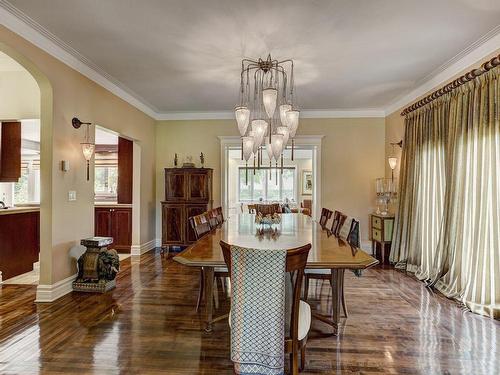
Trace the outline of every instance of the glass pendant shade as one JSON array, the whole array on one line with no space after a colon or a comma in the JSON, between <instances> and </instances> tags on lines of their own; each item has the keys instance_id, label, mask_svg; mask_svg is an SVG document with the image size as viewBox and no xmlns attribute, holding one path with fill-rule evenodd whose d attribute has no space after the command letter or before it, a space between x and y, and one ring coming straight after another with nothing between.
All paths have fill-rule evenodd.
<instances>
[{"instance_id":1,"label":"glass pendant shade","mask_svg":"<svg viewBox=\"0 0 500 375\"><path fill-rule=\"evenodd\" d=\"M287 124L288 127L290 132L290 137L294 138L299 124L299 117L300 111L292 109L286 112Z\"/></svg>"},{"instance_id":2,"label":"glass pendant shade","mask_svg":"<svg viewBox=\"0 0 500 375\"><path fill-rule=\"evenodd\" d=\"M87 162L90 161L94 152L95 146L93 143L89 143L86 142L82 143L81 144L82 150L84 157Z\"/></svg>"},{"instance_id":3,"label":"glass pendant shade","mask_svg":"<svg viewBox=\"0 0 500 375\"><path fill-rule=\"evenodd\" d=\"M388 160L389 165L392 171L393 170L396 168L397 162L397 158L395 157L389 157Z\"/></svg>"},{"instance_id":4,"label":"glass pendant shade","mask_svg":"<svg viewBox=\"0 0 500 375\"><path fill-rule=\"evenodd\" d=\"M266 134L268 126L267 122L264 120L259 119L257 120L253 120L251 124L251 130L253 133L254 138L257 145L257 147L261 146L263 142L265 134Z\"/></svg>"},{"instance_id":5,"label":"glass pendant shade","mask_svg":"<svg viewBox=\"0 0 500 375\"><path fill-rule=\"evenodd\" d=\"M250 111L247 107L243 106L240 106L235 108L235 115L237 122L239 132L242 137L245 135L249 122L250 115Z\"/></svg>"},{"instance_id":6,"label":"glass pendant shade","mask_svg":"<svg viewBox=\"0 0 500 375\"><path fill-rule=\"evenodd\" d=\"M277 160L279 160L280 155L283 149L283 135L279 134L275 134L271 136L271 144L274 157Z\"/></svg>"},{"instance_id":7,"label":"glass pendant shade","mask_svg":"<svg viewBox=\"0 0 500 375\"><path fill-rule=\"evenodd\" d=\"M278 91L274 88L267 88L263 90L263 103L267 114L269 118L272 118L274 114L276 108L277 98Z\"/></svg>"},{"instance_id":8,"label":"glass pendant shade","mask_svg":"<svg viewBox=\"0 0 500 375\"><path fill-rule=\"evenodd\" d=\"M242 137L243 151L243 156L246 162L247 161L250 159L250 158L253 152L254 146L254 139L252 136Z\"/></svg>"},{"instance_id":9,"label":"glass pendant shade","mask_svg":"<svg viewBox=\"0 0 500 375\"><path fill-rule=\"evenodd\" d=\"M268 141L267 140L265 147L266 145L267 156L268 154L269 161L271 161L274 155L273 154L272 143L271 143Z\"/></svg>"},{"instance_id":10,"label":"glass pendant shade","mask_svg":"<svg viewBox=\"0 0 500 375\"><path fill-rule=\"evenodd\" d=\"M279 107L281 124L284 126L288 126L287 120L286 113L287 112L292 109L292 106L289 104L283 104Z\"/></svg>"},{"instance_id":11,"label":"glass pendant shade","mask_svg":"<svg viewBox=\"0 0 500 375\"><path fill-rule=\"evenodd\" d=\"M252 152L255 153L256 153L259 146L258 141L256 138L255 132L252 130L248 132L248 136L252 138L253 140L253 145Z\"/></svg>"},{"instance_id":12,"label":"glass pendant shade","mask_svg":"<svg viewBox=\"0 0 500 375\"><path fill-rule=\"evenodd\" d=\"M277 127L276 130L277 134L279 134L283 135L283 142L284 148L287 144L289 139L289 131L288 127L284 126L279 126L281 127Z\"/></svg>"}]
</instances>

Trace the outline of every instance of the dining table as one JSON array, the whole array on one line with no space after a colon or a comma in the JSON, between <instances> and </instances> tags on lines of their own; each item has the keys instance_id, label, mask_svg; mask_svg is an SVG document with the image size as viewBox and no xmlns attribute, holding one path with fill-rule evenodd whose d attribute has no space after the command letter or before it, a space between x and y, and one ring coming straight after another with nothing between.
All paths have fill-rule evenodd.
<instances>
[{"instance_id":1,"label":"dining table","mask_svg":"<svg viewBox=\"0 0 500 375\"><path fill-rule=\"evenodd\" d=\"M205 282L204 294L206 331L212 331L214 322L221 318L213 318L214 269L226 266L220 245L221 240L229 244L247 248L260 249L293 249L310 243L312 247L309 253L307 262L306 269L326 269L330 271L332 290L332 311L330 317L314 312L314 317L332 326L334 335L338 335L340 320L340 311L345 270L363 270L377 264L379 261L364 251L333 235L315 220L309 216L299 213L286 213L281 215L281 223L270 225L257 224L255 220L255 214L240 214L229 217L222 224L206 234L173 258L177 262L190 267L203 267Z\"/></svg>"}]
</instances>

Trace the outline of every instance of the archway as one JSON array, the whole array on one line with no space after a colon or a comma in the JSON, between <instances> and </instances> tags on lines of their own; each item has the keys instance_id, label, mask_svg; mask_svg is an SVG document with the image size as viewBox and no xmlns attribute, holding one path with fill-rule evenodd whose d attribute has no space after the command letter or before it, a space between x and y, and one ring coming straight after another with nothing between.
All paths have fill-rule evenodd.
<instances>
[{"instance_id":1,"label":"archway","mask_svg":"<svg viewBox=\"0 0 500 375\"><path fill-rule=\"evenodd\" d=\"M52 284L52 190L52 183L53 161L52 153L53 113L53 93L51 84L45 74L31 61L12 47L4 43L0 42L0 51L7 55L18 63L32 75L38 85L40 92L40 183L41 187L40 192L40 274L39 285L48 285Z\"/></svg>"}]
</instances>

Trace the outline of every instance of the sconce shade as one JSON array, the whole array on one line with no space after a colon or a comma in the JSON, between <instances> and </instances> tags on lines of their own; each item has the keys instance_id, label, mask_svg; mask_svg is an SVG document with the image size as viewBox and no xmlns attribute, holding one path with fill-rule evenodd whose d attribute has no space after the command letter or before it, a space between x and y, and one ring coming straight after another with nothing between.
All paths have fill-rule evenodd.
<instances>
[{"instance_id":1,"label":"sconce shade","mask_svg":"<svg viewBox=\"0 0 500 375\"><path fill-rule=\"evenodd\" d=\"M267 88L262 91L263 97L263 103L267 114L269 118L272 118L274 114L276 107L278 91L274 88Z\"/></svg>"},{"instance_id":2,"label":"sconce shade","mask_svg":"<svg viewBox=\"0 0 500 375\"><path fill-rule=\"evenodd\" d=\"M250 111L247 107L243 106L240 106L235 108L235 116L237 121L238 129L240 133L241 136L244 136L247 130L247 129L249 122L250 115Z\"/></svg>"},{"instance_id":3,"label":"sconce shade","mask_svg":"<svg viewBox=\"0 0 500 375\"><path fill-rule=\"evenodd\" d=\"M86 161L90 161L94 152L95 146L93 143L81 143L82 151Z\"/></svg>"},{"instance_id":4,"label":"sconce shade","mask_svg":"<svg viewBox=\"0 0 500 375\"><path fill-rule=\"evenodd\" d=\"M389 157L388 160L389 165L392 171L393 170L396 168L397 162L397 158L395 157Z\"/></svg>"}]
</instances>

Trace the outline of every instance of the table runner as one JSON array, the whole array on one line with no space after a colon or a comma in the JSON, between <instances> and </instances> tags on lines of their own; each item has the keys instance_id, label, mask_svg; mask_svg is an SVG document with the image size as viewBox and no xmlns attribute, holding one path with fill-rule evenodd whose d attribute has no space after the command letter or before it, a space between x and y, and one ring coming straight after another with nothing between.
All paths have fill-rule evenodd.
<instances>
[{"instance_id":1,"label":"table runner","mask_svg":"<svg viewBox=\"0 0 500 375\"><path fill-rule=\"evenodd\" d=\"M237 374L253 374L280 375L284 373L285 288L286 255L288 250L263 250L242 248L235 246L231 246L231 278L232 282L231 321L231 358L234 363L234 369Z\"/></svg>"}]
</instances>

